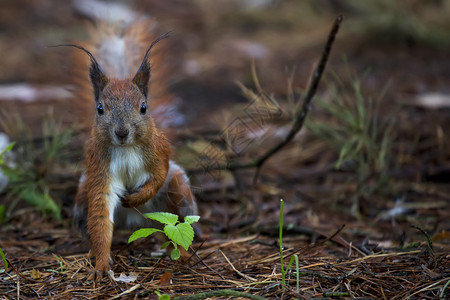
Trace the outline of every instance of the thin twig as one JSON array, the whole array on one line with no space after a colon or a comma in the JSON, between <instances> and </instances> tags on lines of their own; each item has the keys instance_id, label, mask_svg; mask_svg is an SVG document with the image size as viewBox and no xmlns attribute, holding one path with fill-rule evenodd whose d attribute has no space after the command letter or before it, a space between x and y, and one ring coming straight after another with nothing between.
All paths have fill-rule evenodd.
<instances>
[{"instance_id":1,"label":"thin twig","mask_svg":"<svg viewBox=\"0 0 450 300\"><path fill-rule=\"evenodd\" d=\"M145 219L149 221L150 222L151 222L149 218L147 218L140 210L135 207L133 207L134 210Z\"/></svg>"},{"instance_id":2,"label":"thin twig","mask_svg":"<svg viewBox=\"0 0 450 300\"><path fill-rule=\"evenodd\" d=\"M159 259L155 265L154 265L152 269L140 282L140 283L144 283L147 279L160 264L161 263L161 259Z\"/></svg>"},{"instance_id":3,"label":"thin twig","mask_svg":"<svg viewBox=\"0 0 450 300\"><path fill-rule=\"evenodd\" d=\"M31 282L36 283L49 282L49 280L35 280L31 278L29 278L25 276L20 272L19 271L12 263L7 257L6 260L7 261L9 266L17 273L17 275L23 279L24 279Z\"/></svg>"},{"instance_id":4,"label":"thin twig","mask_svg":"<svg viewBox=\"0 0 450 300\"><path fill-rule=\"evenodd\" d=\"M257 281L256 279L242 273L234 267L234 266L223 252L219 249L220 254L221 253L228 263L236 273L244 278L246 278L248 280L253 281Z\"/></svg>"},{"instance_id":5,"label":"thin twig","mask_svg":"<svg viewBox=\"0 0 450 300\"><path fill-rule=\"evenodd\" d=\"M121 293L117 295L110 298L108 299L111 300L121 298L123 296L132 292L137 289L141 287L141 284L136 284L138 285L135 285Z\"/></svg>"},{"instance_id":6,"label":"thin twig","mask_svg":"<svg viewBox=\"0 0 450 300\"><path fill-rule=\"evenodd\" d=\"M338 32L340 24L343 19L343 15L339 15L336 19L330 33L317 68L313 74L312 79L301 108L296 114L290 131L281 142L270 149L256 161L257 170L256 171L254 181L256 182L259 172L263 164L273 155L280 150L293 139L303 126L304 122L309 111L310 105L314 97L323 73L336 36Z\"/></svg>"},{"instance_id":7,"label":"thin twig","mask_svg":"<svg viewBox=\"0 0 450 300\"><path fill-rule=\"evenodd\" d=\"M323 234L320 234L324 236L327 238L326 239L320 242L319 245L322 245L329 241L332 241L334 238L335 237L344 229L345 225L346 224L342 224L340 228L334 233L330 236L326 237L327 236Z\"/></svg>"},{"instance_id":8,"label":"thin twig","mask_svg":"<svg viewBox=\"0 0 450 300\"><path fill-rule=\"evenodd\" d=\"M187 261L191 261L190 260L194 255L196 256L198 260L196 263L189 267L190 269L198 263L200 263L202 264L208 269L223 279L225 279L222 275L213 269L204 262L204 259L199 256L197 252L203 245L206 241L206 240L207 239L203 240L199 247L195 250L190 246L189 248L193 251L193 254L189 257Z\"/></svg>"},{"instance_id":9,"label":"thin twig","mask_svg":"<svg viewBox=\"0 0 450 300\"><path fill-rule=\"evenodd\" d=\"M279 151L292 140L295 136L302 128L307 115L309 111L310 105L315 95L318 86L327 63L328 58L332 48L332 46L339 30L340 24L343 20L343 15L339 14L335 20L329 35L320 59L316 69L312 75L311 81L304 99L303 104L296 113L291 126L290 130L283 140L268 150L262 155L253 161L246 163L229 163L225 165L217 165L208 167L208 171L221 170L228 170L232 171L240 169L256 168L254 179L254 183L256 183L260 170L265 162L272 156ZM258 81L257 83L258 89L260 89Z\"/></svg>"}]
</instances>

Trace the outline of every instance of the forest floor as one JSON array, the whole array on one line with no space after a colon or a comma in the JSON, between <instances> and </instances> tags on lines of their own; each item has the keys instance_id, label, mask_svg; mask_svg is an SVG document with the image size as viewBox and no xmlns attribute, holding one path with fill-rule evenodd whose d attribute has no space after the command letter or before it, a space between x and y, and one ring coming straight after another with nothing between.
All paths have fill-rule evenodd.
<instances>
[{"instance_id":1,"label":"forest floor","mask_svg":"<svg viewBox=\"0 0 450 300\"><path fill-rule=\"evenodd\" d=\"M19 168L14 185L0 193L0 248L5 254L8 266L0 266L0 298L13 299L113 299L158 298L157 293L188 299L220 298L315 299L450 299L450 73L448 4L438 3L427 5L414 1L385 8L350 0L337 4L327 1L269 1L261 7L230 1L201 1L129 2L128 6L142 13L150 13L161 23L162 31L174 29L173 76L169 79L172 92L181 99L179 109L184 117L173 139L177 161L187 168L198 203L202 233L191 247L191 255L174 262L159 250L160 244L152 238L128 244L129 231L116 231L112 248L114 277L108 275L100 282L86 281L95 259L88 258L89 244L72 226L72 208L79 177L83 168L83 150L87 131L77 126L82 117L71 111L65 87L70 83L70 61L46 46L86 39L86 21L71 5L56 1L7 0L0 11L0 104L1 116L0 129L16 142L16 162ZM275 98L279 114L263 123L243 123L246 146L243 151L225 149L226 156L243 163L261 154L285 136L320 56L333 20L341 11L346 16L331 53L328 65L304 127L288 145L270 158L260 171L257 183L252 182L256 169L213 172L201 169L198 163L202 150L234 132L233 122L241 120L243 108L274 109L265 100ZM282 276L279 230L280 218L280 199L284 200L283 223L283 270L295 254L299 259ZM44 210L26 202L37 197L51 200L57 205ZM10 98L7 87L21 92ZM258 91L258 81L264 91Z\"/></svg>"}]
</instances>

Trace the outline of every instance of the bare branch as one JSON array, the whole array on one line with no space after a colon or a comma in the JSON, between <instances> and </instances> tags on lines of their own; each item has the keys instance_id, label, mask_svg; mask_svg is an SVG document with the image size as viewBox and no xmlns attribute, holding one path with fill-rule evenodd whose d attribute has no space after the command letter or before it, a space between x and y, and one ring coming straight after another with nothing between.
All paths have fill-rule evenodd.
<instances>
[{"instance_id":1,"label":"bare branch","mask_svg":"<svg viewBox=\"0 0 450 300\"><path fill-rule=\"evenodd\" d=\"M296 113L293 119L292 125L289 132L280 142L269 149L261 156L251 162L245 163L239 163L239 162L222 165L211 166L207 171L222 170L228 170L233 171L239 169L257 168L255 173L254 182L257 180L261 168L266 161L290 142L302 128L305 120L310 108L310 105L315 95L323 73L325 69L332 46L339 30L340 25L343 20L343 15L339 14L335 20L322 53L322 55L316 69L312 75L311 81L304 99L303 104ZM260 89L259 83L257 82L258 89Z\"/></svg>"}]
</instances>

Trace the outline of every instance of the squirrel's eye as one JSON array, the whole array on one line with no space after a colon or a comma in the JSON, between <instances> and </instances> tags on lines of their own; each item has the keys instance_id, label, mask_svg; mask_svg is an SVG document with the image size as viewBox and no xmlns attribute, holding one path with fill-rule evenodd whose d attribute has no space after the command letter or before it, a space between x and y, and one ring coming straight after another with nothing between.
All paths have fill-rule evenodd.
<instances>
[{"instance_id":1,"label":"squirrel's eye","mask_svg":"<svg viewBox=\"0 0 450 300\"><path fill-rule=\"evenodd\" d=\"M103 106L100 102L97 107L97 111L99 115L103 115L104 113L104 111Z\"/></svg>"},{"instance_id":2,"label":"squirrel's eye","mask_svg":"<svg viewBox=\"0 0 450 300\"><path fill-rule=\"evenodd\" d=\"M141 105L140 110L141 114L145 114L147 109L146 104L143 102Z\"/></svg>"}]
</instances>

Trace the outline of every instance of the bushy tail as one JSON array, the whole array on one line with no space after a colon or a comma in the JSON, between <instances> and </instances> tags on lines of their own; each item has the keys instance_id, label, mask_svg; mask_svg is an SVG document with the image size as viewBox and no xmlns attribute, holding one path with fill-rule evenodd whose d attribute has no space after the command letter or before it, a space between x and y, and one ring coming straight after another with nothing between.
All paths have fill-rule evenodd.
<instances>
[{"instance_id":1,"label":"bushy tail","mask_svg":"<svg viewBox=\"0 0 450 300\"><path fill-rule=\"evenodd\" d=\"M150 44L161 35L154 20L147 18L141 17L136 20L126 24L120 23L113 25L108 22L101 22L90 29L90 39L84 43L78 43L92 53L107 76L119 78L134 77L141 63L145 53ZM157 126L161 128L168 128L181 123L182 119L176 108L175 98L169 91L167 82L174 65L173 60L169 56L171 45L170 39L166 39L153 48L150 56L151 70L151 77L149 87L149 101L151 112ZM73 73L74 88L73 92L75 96L74 105L88 125L92 121L95 110L93 89L89 80L88 72L89 66L89 58L82 51L74 51L74 64Z\"/></svg>"}]
</instances>

